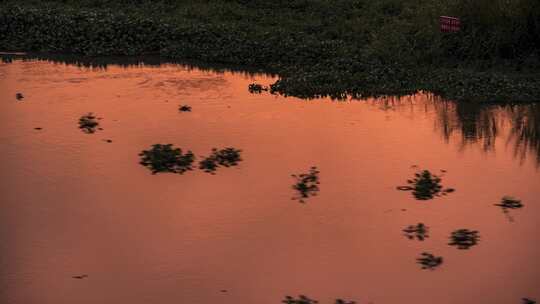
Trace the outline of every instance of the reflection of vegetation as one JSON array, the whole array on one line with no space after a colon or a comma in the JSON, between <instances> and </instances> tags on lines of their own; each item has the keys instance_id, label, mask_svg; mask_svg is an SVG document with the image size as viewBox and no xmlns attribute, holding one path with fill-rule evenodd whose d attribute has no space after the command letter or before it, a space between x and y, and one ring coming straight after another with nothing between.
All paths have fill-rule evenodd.
<instances>
[{"instance_id":1,"label":"reflection of vegetation","mask_svg":"<svg viewBox=\"0 0 540 304\"><path fill-rule=\"evenodd\" d=\"M89 134L95 132L97 127L99 126L99 122L97 120L96 116L94 116L92 112L82 116L79 120L79 128L84 132Z\"/></svg>"},{"instance_id":2,"label":"reflection of vegetation","mask_svg":"<svg viewBox=\"0 0 540 304\"><path fill-rule=\"evenodd\" d=\"M214 174L219 166L228 167L235 166L241 161L242 161L240 153L241 153L241 150L230 147L218 150L214 148L211 155L203 159L199 164L199 168L206 172Z\"/></svg>"},{"instance_id":3,"label":"reflection of vegetation","mask_svg":"<svg viewBox=\"0 0 540 304\"><path fill-rule=\"evenodd\" d=\"M253 84L249 84L248 89L250 93L262 93L262 91L268 91L268 88L261 85L260 84L252 83Z\"/></svg>"},{"instance_id":4,"label":"reflection of vegetation","mask_svg":"<svg viewBox=\"0 0 540 304\"><path fill-rule=\"evenodd\" d=\"M312 196L316 196L320 190L318 185L320 184L318 174L320 173L315 166L310 168L310 172L305 174L291 175L298 181L292 187L299 193L298 197L294 197L293 200L298 199L302 203L304 203L306 198Z\"/></svg>"},{"instance_id":5,"label":"reflection of vegetation","mask_svg":"<svg viewBox=\"0 0 540 304\"><path fill-rule=\"evenodd\" d=\"M432 103L437 115L437 127L447 141L455 134L460 135L462 147L480 142L484 151L491 151L495 149L496 139L504 134L504 127L509 125L509 133L506 138L506 144L513 146L515 156L523 161L529 152L535 157L538 164L540 164L540 104L500 105L487 105L476 103L457 103L446 101L433 97Z\"/></svg>"},{"instance_id":6,"label":"reflection of vegetation","mask_svg":"<svg viewBox=\"0 0 540 304\"><path fill-rule=\"evenodd\" d=\"M413 186L398 186L397 189L403 191L412 191L415 198L419 200L427 200L432 199L436 196L441 196L456 191L451 188L443 189L441 182L442 181L441 177L434 174L427 170L425 170L415 173L414 179L406 181Z\"/></svg>"},{"instance_id":7,"label":"reflection of vegetation","mask_svg":"<svg viewBox=\"0 0 540 304\"><path fill-rule=\"evenodd\" d=\"M173 148L171 144L154 144L150 150L145 150L140 153L141 159L140 164L141 164L149 168L152 172L154 174L161 172L166 172L182 174L187 171L192 169L192 164L195 158L194 154L190 151L184 154L183 154L181 149L177 148Z\"/></svg>"},{"instance_id":8,"label":"reflection of vegetation","mask_svg":"<svg viewBox=\"0 0 540 304\"><path fill-rule=\"evenodd\" d=\"M421 264L422 265L422 269L426 269L433 270L438 267L443 263L443 259L444 258L435 256L432 254L427 252L423 252L420 258L417 258L417 263Z\"/></svg>"},{"instance_id":9,"label":"reflection of vegetation","mask_svg":"<svg viewBox=\"0 0 540 304\"><path fill-rule=\"evenodd\" d=\"M511 124L511 132L508 141L514 141L514 154L522 160L526 158L527 153L530 152L536 156L537 163L540 164L540 104L533 104L525 106L516 106L508 108Z\"/></svg>"},{"instance_id":10,"label":"reflection of vegetation","mask_svg":"<svg viewBox=\"0 0 540 304\"><path fill-rule=\"evenodd\" d=\"M191 108L192 110L191 106L187 105L183 105L179 107L179 111L182 112L191 112Z\"/></svg>"},{"instance_id":11,"label":"reflection of vegetation","mask_svg":"<svg viewBox=\"0 0 540 304\"><path fill-rule=\"evenodd\" d=\"M473 246L477 244L479 239L478 231L474 231L466 229L460 229L453 232L452 233L450 237L450 241L449 245L453 246L457 246L458 249L468 249Z\"/></svg>"},{"instance_id":12,"label":"reflection of vegetation","mask_svg":"<svg viewBox=\"0 0 540 304\"><path fill-rule=\"evenodd\" d=\"M411 225L404 229L403 230L403 231L407 237L411 240L415 238L421 241L422 241L430 236L428 234L429 228L422 223L418 223L417 225Z\"/></svg>"}]
</instances>

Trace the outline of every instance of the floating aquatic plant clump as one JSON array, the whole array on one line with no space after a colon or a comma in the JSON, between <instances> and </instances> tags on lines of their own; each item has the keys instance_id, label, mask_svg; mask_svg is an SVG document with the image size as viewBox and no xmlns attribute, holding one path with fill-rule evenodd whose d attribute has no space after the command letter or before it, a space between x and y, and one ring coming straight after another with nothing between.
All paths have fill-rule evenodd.
<instances>
[{"instance_id":1,"label":"floating aquatic plant clump","mask_svg":"<svg viewBox=\"0 0 540 304\"><path fill-rule=\"evenodd\" d=\"M450 243L447 244L451 246L455 246L459 249L468 249L473 246L474 246L478 243L479 239L478 231L471 230L465 229L460 229L453 232L452 233L450 237Z\"/></svg>"},{"instance_id":2,"label":"floating aquatic plant clump","mask_svg":"<svg viewBox=\"0 0 540 304\"><path fill-rule=\"evenodd\" d=\"M509 212L509 209L519 209L523 207L523 205L521 202L521 200L518 200L514 198L508 196L504 196L499 204L493 204L502 208L505 213Z\"/></svg>"},{"instance_id":3,"label":"floating aquatic plant clump","mask_svg":"<svg viewBox=\"0 0 540 304\"><path fill-rule=\"evenodd\" d=\"M438 267L443 263L443 257L438 257L432 254L427 252L423 252L420 258L417 258L417 263L421 265L422 265L422 269L426 269L433 270Z\"/></svg>"},{"instance_id":4,"label":"floating aquatic plant clump","mask_svg":"<svg viewBox=\"0 0 540 304\"><path fill-rule=\"evenodd\" d=\"M298 199L301 203L305 203L305 199L306 199L312 196L316 196L319 191L320 191L319 186L320 182L319 181L319 175L320 171L314 166L310 168L309 173L302 174L296 175L291 176L298 181L291 187L298 192L298 196L292 198L294 200Z\"/></svg>"},{"instance_id":5,"label":"floating aquatic plant clump","mask_svg":"<svg viewBox=\"0 0 540 304\"><path fill-rule=\"evenodd\" d=\"M315 304L319 303L317 300L311 299L308 297L304 295L299 295L298 299L290 296L286 296L282 303L289 304Z\"/></svg>"},{"instance_id":6,"label":"floating aquatic plant clump","mask_svg":"<svg viewBox=\"0 0 540 304\"><path fill-rule=\"evenodd\" d=\"M22 101L24 99L24 95L21 93L16 93L16 98L18 101Z\"/></svg>"},{"instance_id":7,"label":"floating aquatic plant clump","mask_svg":"<svg viewBox=\"0 0 540 304\"><path fill-rule=\"evenodd\" d=\"M177 148L173 148L172 144L154 144L150 150L145 150L140 153L141 159L140 164L150 169L153 174L164 172L183 174L185 172L192 169L192 164L196 158L190 150L183 154L181 149Z\"/></svg>"},{"instance_id":8,"label":"floating aquatic plant clump","mask_svg":"<svg viewBox=\"0 0 540 304\"><path fill-rule=\"evenodd\" d=\"M237 166L239 162L242 161L241 154L242 150L237 149L230 147L219 150L213 147L211 155L203 159L199 164L199 168L204 171L210 173L214 174L218 167L222 166L225 167Z\"/></svg>"},{"instance_id":9,"label":"floating aquatic plant clump","mask_svg":"<svg viewBox=\"0 0 540 304\"><path fill-rule=\"evenodd\" d=\"M316 300L312 299L304 295L301 295L297 298L295 298L290 296L286 296L282 303L289 304L315 304L320 303ZM349 301L341 299L336 299L334 304L356 304L356 302L354 301Z\"/></svg>"},{"instance_id":10,"label":"floating aquatic plant clump","mask_svg":"<svg viewBox=\"0 0 540 304\"><path fill-rule=\"evenodd\" d=\"M182 112L191 112L192 108L191 106L187 105L183 105L179 107L179 111Z\"/></svg>"},{"instance_id":11,"label":"floating aquatic plant clump","mask_svg":"<svg viewBox=\"0 0 540 304\"><path fill-rule=\"evenodd\" d=\"M536 304L536 301L528 298L522 298L522 303L525 304Z\"/></svg>"},{"instance_id":12,"label":"floating aquatic plant clump","mask_svg":"<svg viewBox=\"0 0 540 304\"><path fill-rule=\"evenodd\" d=\"M429 232L429 228L425 225L423 223L419 223L416 225L411 225L404 229L403 230L405 236L411 240L416 238L420 241L423 241L424 239L429 237L428 232Z\"/></svg>"},{"instance_id":13,"label":"floating aquatic plant clump","mask_svg":"<svg viewBox=\"0 0 540 304\"><path fill-rule=\"evenodd\" d=\"M509 214L509 211L515 209L519 209L523 208L523 205L520 200L508 196L504 196L501 200L501 202L497 204L493 204L496 206L500 206L504 214L508 217L508 219L512 222L514 221L513 217Z\"/></svg>"},{"instance_id":14,"label":"floating aquatic plant clump","mask_svg":"<svg viewBox=\"0 0 540 304\"><path fill-rule=\"evenodd\" d=\"M449 188L443 189L441 176L436 175L432 173L428 170L423 170L416 173L414 178L406 182L411 186L398 186L397 189L403 191L413 191L413 196L418 200L427 200L432 199L437 196L443 196L455 191L453 188Z\"/></svg>"},{"instance_id":15,"label":"floating aquatic plant clump","mask_svg":"<svg viewBox=\"0 0 540 304\"><path fill-rule=\"evenodd\" d=\"M255 93L259 94L263 92L261 91L268 91L268 87L263 86L259 84L253 83L251 84L249 84L248 89L250 93Z\"/></svg>"},{"instance_id":16,"label":"floating aquatic plant clump","mask_svg":"<svg viewBox=\"0 0 540 304\"><path fill-rule=\"evenodd\" d=\"M79 127L83 132L88 134L95 133L99 125L98 118L91 112L87 114L80 117L79 122Z\"/></svg>"}]
</instances>

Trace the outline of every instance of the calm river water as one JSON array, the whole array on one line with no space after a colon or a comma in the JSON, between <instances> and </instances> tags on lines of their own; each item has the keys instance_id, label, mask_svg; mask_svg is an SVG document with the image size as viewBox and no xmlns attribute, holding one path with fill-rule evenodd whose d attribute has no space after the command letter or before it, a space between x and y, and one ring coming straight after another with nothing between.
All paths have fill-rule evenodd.
<instances>
[{"instance_id":1,"label":"calm river water","mask_svg":"<svg viewBox=\"0 0 540 304\"><path fill-rule=\"evenodd\" d=\"M296 297L301 294L331 304L338 298L364 303L389 304L521 303L522 298L540 299L540 105L492 106L457 104L424 93L400 98L336 101L328 99L307 100L247 91L250 83L270 84L277 79L268 75L198 69L176 64L84 66L58 61L16 59L0 63L0 149L2 160L0 191L0 302L8 304L229 303L279 303L288 295ZM171 144L196 155L194 169L183 174L153 173L139 163L141 151L150 149L153 144ZM411 191L398 191L422 169L441 177L442 189L451 188L456 192L418 201ZM198 169L198 162L214 148L240 148L242 161L236 166L219 167L213 175ZM313 165L319 170L319 192L300 203L292 186L298 181L290 175L307 173ZM451 233L461 228L477 232L477 244L465 250L449 244ZM78 127L79 117L91 112L101 119L94 133L84 133ZM403 229L420 223L429 228L427 239L408 238ZM424 251L444 259L432 269L423 269L417 260ZM513 209L496 206L505 195L521 200L522 208ZM191 105L191 112L179 112L180 105Z\"/></svg>"}]
</instances>

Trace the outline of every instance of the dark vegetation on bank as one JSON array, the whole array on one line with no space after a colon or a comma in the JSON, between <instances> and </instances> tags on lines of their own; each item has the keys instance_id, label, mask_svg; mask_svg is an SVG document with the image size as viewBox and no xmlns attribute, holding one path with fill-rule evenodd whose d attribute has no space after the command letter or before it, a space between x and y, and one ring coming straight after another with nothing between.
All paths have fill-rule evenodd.
<instances>
[{"instance_id":1,"label":"dark vegetation on bank","mask_svg":"<svg viewBox=\"0 0 540 304\"><path fill-rule=\"evenodd\" d=\"M424 0L278 0L274 1L248 0L195 1L179 0L150 1L146 0L47 0L0 0L0 50L44 51L90 55L127 55L160 54L173 59L244 65L279 74L281 78L269 88L274 92L301 97L331 96L339 98L349 94L357 97L409 93L419 90L429 90L450 99L473 101L540 101L540 2L536 0L458 0L446 1ZM441 14L462 18L463 31L453 34L439 32L438 18Z\"/></svg>"}]
</instances>

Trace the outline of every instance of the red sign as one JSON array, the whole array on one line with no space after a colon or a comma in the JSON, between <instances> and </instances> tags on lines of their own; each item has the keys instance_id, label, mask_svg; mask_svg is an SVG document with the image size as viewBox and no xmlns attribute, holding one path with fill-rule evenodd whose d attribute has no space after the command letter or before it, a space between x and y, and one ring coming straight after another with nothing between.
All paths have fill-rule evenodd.
<instances>
[{"instance_id":1,"label":"red sign","mask_svg":"<svg viewBox=\"0 0 540 304\"><path fill-rule=\"evenodd\" d=\"M460 29L461 24L459 18L452 17L446 16L440 16L440 28L441 32L458 32Z\"/></svg>"}]
</instances>

